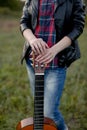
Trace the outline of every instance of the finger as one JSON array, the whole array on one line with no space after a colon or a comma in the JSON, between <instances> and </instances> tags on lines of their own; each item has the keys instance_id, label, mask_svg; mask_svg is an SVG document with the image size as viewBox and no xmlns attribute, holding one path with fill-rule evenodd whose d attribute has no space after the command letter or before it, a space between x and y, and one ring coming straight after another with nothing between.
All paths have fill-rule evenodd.
<instances>
[{"instance_id":1,"label":"finger","mask_svg":"<svg viewBox=\"0 0 87 130\"><path fill-rule=\"evenodd\" d=\"M34 43L33 41L31 45L33 52L34 50L35 54L40 54L41 53L38 45L38 40L34 40Z\"/></svg>"},{"instance_id":2,"label":"finger","mask_svg":"<svg viewBox=\"0 0 87 130\"><path fill-rule=\"evenodd\" d=\"M38 54L40 54L41 53L39 47L37 43L35 44L34 45L35 49Z\"/></svg>"},{"instance_id":3,"label":"finger","mask_svg":"<svg viewBox=\"0 0 87 130\"><path fill-rule=\"evenodd\" d=\"M42 60L48 55L46 54L44 55L40 55L35 59L38 61Z\"/></svg>"},{"instance_id":4,"label":"finger","mask_svg":"<svg viewBox=\"0 0 87 130\"><path fill-rule=\"evenodd\" d=\"M41 54L38 56L37 56L36 60L40 60L41 58L41 60L50 55L52 55L47 51L50 51L46 49L46 52L42 54Z\"/></svg>"},{"instance_id":5,"label":"finger","mask_svg":"<svg viewBox=\"0 0 87 130\"><path fill-rule=\"evenodd\" d=\"M37 44L40 52L39 54L40 54L44 52L43 45L40 43Z\"/></svg>"},{"instance_id":6,"label":"finger","mask_svg":"<svg viewBox=\"0 0 87 130\"><path fill-rule=\"evenodd\" d=\"M43 55L46 51L45 45L42 43L41 42L42 49L42 53Z\"/></svg>"},{"instance_id":7,"label":"finger","mask_svg":"<svg viewBox=\"0 0 87 130\"><path fill-rule=\"evenodd\" d=\"M44 44L42 44L44 51L45 53L46 51L49 47L46 42L43 41L42 43Z\"/></svg>"},{"instance_id":8,"label":"finger","mask_svg":"<svg viewBox=\"0 0 87 130\"><path fill-rule=\"evenodd\" d=\"M37 44L39 48L41 54L45 53L46 52L46 48L45 45L42 40L39 40L38 44Z\"/></svg>"},{"instance_id":9,"label":"finger","mask_svg":"<svg viewBox=\"0 0 87 130\"><path fill-rule=\"evenodd\" d=\"M43 63L46 64L47 64L51 62L53 60L51 59L48 60Z\"/></svg>"},{"instance_id":10,"label":"finger","mask_svg":"<svg viewBox=\"0 0 87 130\"><path fill-rule=\"evenodd\" d=\"M43 44L42 43L42 39L38 39L34 44L35 47L38 52L38 54L39 54L43 53L45 49L45 45ZM44 45L44 49L43 47Z\"/></svg>"},{"instance_id":11,"label":"finger","mask_svg":"<svg viewBox=\"0 0 87 130\"><path fill-rule=\"evenodd\" d=\"M40 61L40 63L44 63L44 64L48 63L52 61L52 57L48 56L50 57L47 57L47 58Z\"/></svg>"},{"instance_id":12,"label":"finger","mask_svg":"<svg viewBox=\"0 0 87 130\"><path fill-rule=\"evenodd\" d=\"M33 45L31 45L32 50L35 54L36 51Z\"/></svg>"},{"instance_id":13,"label":"finger","mask_svg":"<svg viewBox=\"0 0 87 130\"><path fill-rule=\"evenodd\" d=\"M37 44L39 50L39 54L41 54L43 52L43 48L41 44L43 44L41 42L43 41L41 40L43 39L39 38L38 37Z\"/></svg>"},{"instance_id":14,"label":"finger","mask_svg":"<svg viewBox=\"0 0 87 130\"><path fill-rule=\"evenodd\" d=\"M45 41L44 42L42 38L40 38L40 40L44 53L48 47L49 49L49 47Z\"/></svg>"},{"instance_id":15,"label":"finger","mask_svg":"<svg viewBox=\"0 0 87 130\"><path fill-rule=\"evenodd\" d=\"M46 42L45 44L45 46L48 50L49 47Z\"/></svg>"},{"instance_id":16,"label":"finger","mask_svg":"<svg viewBox=\"0 0 87 130\"><path fill-rule=\"evenodd\" d=\"M46 59L50 57L50 55L48 53L43 56L38 58L37 60L38 62L42 62Z\"/></svg>"},{"instance_id":17,"label":"finger","mask_svg":"<svg viewBox=\"0 0 87 130\"><path fill-rule=\"evenodd\" d=\"M37 60L42 57L42 55L38 55L36 59Z\"/></svg>"}]
</instances>

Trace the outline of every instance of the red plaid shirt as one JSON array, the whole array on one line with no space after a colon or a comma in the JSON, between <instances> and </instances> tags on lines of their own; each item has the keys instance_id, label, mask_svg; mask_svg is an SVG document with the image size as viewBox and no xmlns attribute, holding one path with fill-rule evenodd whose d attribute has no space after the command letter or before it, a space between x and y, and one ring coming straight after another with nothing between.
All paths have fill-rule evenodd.
<instances>
[{"instance_id":1,"label":"red plaid shirt","mask_svg":"<svg viewBox=\"0 0 87 130\"><path fill-rule=\"evenodd\" d=\"M47 43L49 47L52 47L56 42L56 32L55 28L54 15L55 4L55 0L40 0L39 10L38 19L37 25L35 31L35 35L37 38L41 38ZM58 58L57 55L49 65L53 67L54 66L58 66Z\"/></svg>"}]
</instances>

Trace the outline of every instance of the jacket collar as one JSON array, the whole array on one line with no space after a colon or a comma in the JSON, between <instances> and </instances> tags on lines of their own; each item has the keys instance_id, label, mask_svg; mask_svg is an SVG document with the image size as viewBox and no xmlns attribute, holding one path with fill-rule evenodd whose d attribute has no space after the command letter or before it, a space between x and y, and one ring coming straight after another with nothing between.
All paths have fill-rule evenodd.
<instances>
[{"instance_id":1,"label":"jacket collar","mask_svg":"<svg viewBox=\"0 0 87 130\"><path fill-rule=\"evenodd\" d=\"M41 0L31 0L32 4L34 10L33 11L35 10L35 12L38 12L39 2ZM55 11L56 9L56 8L63 4L66 0L57 0L55 6Z\"/></svg>"}]
</instances>

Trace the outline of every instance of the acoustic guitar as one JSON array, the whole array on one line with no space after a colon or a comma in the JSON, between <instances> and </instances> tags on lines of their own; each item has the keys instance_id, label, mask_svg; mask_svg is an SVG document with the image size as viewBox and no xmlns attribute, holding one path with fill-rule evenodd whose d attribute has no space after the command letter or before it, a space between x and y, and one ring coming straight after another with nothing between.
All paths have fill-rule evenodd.
<instances>
[{"instance_id":1,"label":"acoustic guitar","mask_svg":"<svg viewBox=\"0 0 87 130\"><path fill-rule=\"evenodd\" d=\"M35 57L36 57L33 53L33 65L35 72L35 87L34 102L34 116L32 117L21 120L18 124L16 130L57 130L57 128L53 120L49 118L45 117L44 116L44 73L45 65L41 64L35 62Z\"/></svg>"}]
</instances>

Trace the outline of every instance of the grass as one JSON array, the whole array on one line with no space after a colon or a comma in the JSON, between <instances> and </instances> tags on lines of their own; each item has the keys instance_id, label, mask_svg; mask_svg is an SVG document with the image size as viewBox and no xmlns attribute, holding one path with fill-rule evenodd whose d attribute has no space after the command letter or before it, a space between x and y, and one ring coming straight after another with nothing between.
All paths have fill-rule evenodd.
<instances>
[{"instance_id":1,"label":"grass","mask_svg":"<svg viewBox=\"0 0 87 130\"><path fill-rule=\"evenodd\" d=\"M32 94L31 96L29 85L25 64L25 62L23 66L20 63L21 54L24 40L20 33L19 28L19 19L14 18L2 17L0 20L0 129L3 130L12 130L16 129L17 124L20 120L33 115L33 105ZM86 130L87 128L87 100L87 57L86 59L87 53L87 29L85 26L84 32L80 38L79 39L82 56L82 58L73 64L71 66L68 70L67 74L67 78L63 95L61 100L61 104L60 108L68 125L70 129L71 130Z\"/></svg>"}]
</instances>

